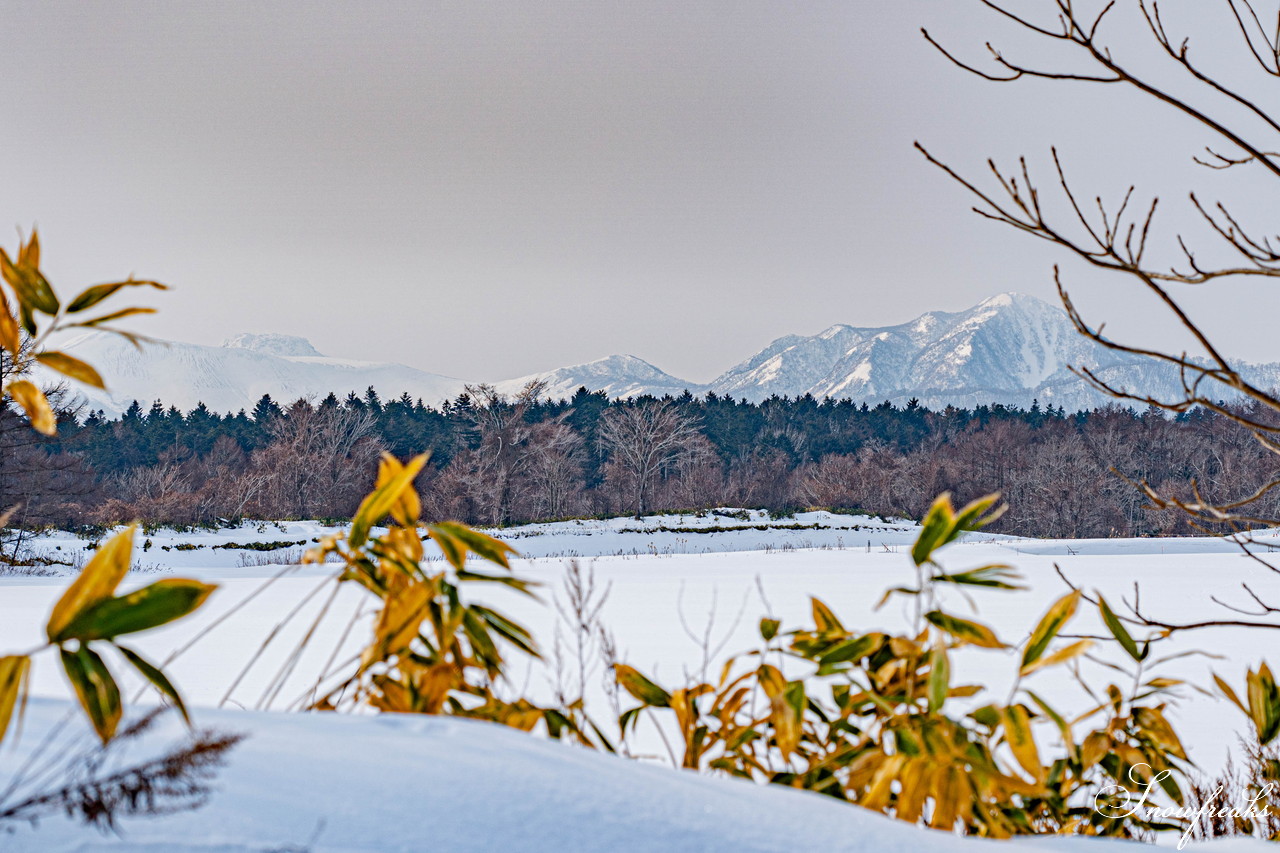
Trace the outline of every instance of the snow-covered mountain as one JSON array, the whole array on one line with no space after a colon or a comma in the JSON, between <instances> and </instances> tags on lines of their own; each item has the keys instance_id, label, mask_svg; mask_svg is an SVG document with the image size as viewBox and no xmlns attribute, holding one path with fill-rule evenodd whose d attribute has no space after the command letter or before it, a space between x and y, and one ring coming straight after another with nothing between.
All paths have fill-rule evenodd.
<instances>
[{"instance_id":1,"label":"snow-covered mountain","mask_svg":"<svg viewBox=\"0 0 1280 853\"><path fill-rule=\"evenodd\" d=\"M994 296L963 312L929 312L904 325L873 328L837 325L813 336L786 336L723 374L709 386L715 391L758 401L773 394L897 401L915 397L927 405L968 404L994 402L1027 403L1037 394L1044 401L1062 396L1074 399L1087 390L1067 365L1095 368L1131 363L1076 334L1063 310L1025 294L1007 293Z\"/></svg>"},{"instance_id":2,"label":"snow-covered mountain","mask_svg":"<svg viewBox=\"0 0 1280 853\"><path fill-rule=\"evenodd\" d=\"M677 394L686 389L698 394L710 391L758 402L772 395L850 398L859 401L904 403L913 398L932 408L1001 402L1026 407L1034 400L1072 410L1092 408L1112 401L1071 371L1069 367L1086 368L1115 386L1163 398L1175 398L1181 386L1177 370L1149 359L1115 353L1077 334L1062 308L1025 294L1006 293L988 298L965 312L928 312L907 323L886 327L833 326L813 336L787 335L703 385L681 381L634 357L617 357L541 375L551 381L551 396L567 396L581 386L619 396ZM1264 388L1280 385L1280 365L1241 365L1245 376Z\"/></svg>"},{"instance_id":3,"label":"snow-covered mountain","mask_svg":"<svg viewBox=\"0 0 1280 853\"><path fill-rule=\"evenodd\" d=\"M353 391L362 396L370 385L387 397L406 393L435 405L461 391L465 382L398 364L370 362L323 357L305 338L282 335L237 335L218 347L160 340L137 349L121 337L101 333L87 333L63 344L60 349L97 367L108 387L105 392L77 384L75 390L87 398L89 406L112 415L121 413L136 399L146 407L154 400L188 411L201 402L215 412L247 411L266 393L277 401L288 402L303 397L321 398L332 391L342 397ZM43 369L39 378L49 383L59 376Z\"/></svg>"},{"instance_id":4,"label":"snow-covered mountain","mask_svg":"<svg viewBox=\"0 0 1280 853\"><path fill-rule=\"evenodd\" d=\"M596 361L494 383L497 389L512 396L532 381L539 380L548 383L543 395L556 399L572 397L581 386L593 391L605 391L610 397L625 398L642 394L678 396L687 389L697 393L705 389L701 386L679 379L633 355L615 355Z\"/></svg>"},{"instance_id":5,"label":"snow-covered mountain","mask_svg":"<svg viewBox=\"0 0 1280 853\"><path fill-rule=\"evenodd\" d=\"M1060 405L1069 410L1088 409L1111 401L1069 370L1069 365L1088 369L1115 385L1158 397L1175 397L1181 385L1176 370L1148 359L1117 354L1078 335L1060 307L1020 293L994 295L964 312L928 312L905 324L885 327L833 326L814 336L783 336L705 385L684 381L633 355L622 355L494 383L501 392L513 395L534 378L547 382L546 395L566 399L581 387L619 397L713 392L758 401L773 395L850 398L856 401L904 403L913 398L931 408L989 403ZM265 393L282 402L374 388L386 399L406 393L434 406L461 393L466 382L397 364L326 358L303 338L277 334L239 334L217 347L171 342L136 349L121 338L92 332L65 345L62 349L97 366L108 383L109 392L84 391L92 407L117 415L136 399L146 406L156 399L187 411L201 401L217 412L248 409ZM1280 364L1241 366L1245 376L1264 388L1280 386Z\"/></svg>"}]
</instances>

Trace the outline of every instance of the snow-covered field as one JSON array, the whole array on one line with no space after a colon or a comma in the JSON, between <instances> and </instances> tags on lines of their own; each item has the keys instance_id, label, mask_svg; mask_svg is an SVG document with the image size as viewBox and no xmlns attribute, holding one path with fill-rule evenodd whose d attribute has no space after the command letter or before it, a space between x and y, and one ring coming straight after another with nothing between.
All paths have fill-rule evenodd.
<instances>
[{"instance_id":1,"label":"snow-covered field","mask_svg":"<svg viewBox=\"0 0 1280 853\"><path fill-rule=\"evenodd\" d=\"M335 646L364 600L357 588L343 589L282 689L269 696L266 689L326 598L315 594L245 672L269 632L328 576L325 567L280 568L327 528L315 523L282 523L211 532L139 534L135 556L140 572L125 582L140 585L170 573L221 583L203 610L183 622L140 636L135 646L156 660L183 649L169 668L202 725L251 732L218 782L223 789L201 812L126 824L123 842L57 819L0 840L3 850L309 850L316 851L464 849L915 850L975 849L977 844L903 826L817 796L701 777L543 742L489 725L452 720L247 714L242 709L286 710L310 696L319 674L365 639L358 627L335 656ZM600 617L615 635L622 658L669 685L701 672L706 644L721 657L757 646L756 623L768 613L794 628L808 620L808 596L822 597L851 627L899 628L904 616L896 604L873 611L883 589L910 578L908 547L916 532L911 523L809 512L778 521L751 515L676 516L532 525L499 532L523 553L515 572L542 582L542 603L484 586L484 597L528 624L549 653L557 630L556 599L568 558L576 558L609 593ZM1007 641L1018 642L1065 587L1054 570L1055 562L1073 581L1117 601L1141 584L1143 608L1178 622L1212 615L1211 594L1243 604L1238 583L1249 580L1260 593L1272 582L1269 573L1228 541L1205 539L1040 541L978 534L941 552L951 570L1004 561L1021 571L1030 590L977 595L979 614ZM1206 647L1222 657L1185 656L1163 666L1162 673L1208 686L1212 669L1234 684L1267 654L1270 633L1232 629L1190 633L1166 643L1165 654ZM43 622L72 569L59 576L0 576L0 650L28 649L41 635ZM1230 705L1187 689L1171 714L1198 765L1215 770L1246 722ZM64 713L67 691L54 659L37 659L32 684L37 696L19 745L0 750L0 781ZM986 682L1001 700L1017 664L1013 655L988 652L956 656L957 678ZM1051 670L1031 676L1030 686L1063 708L1084 710L1090 701L1069 679ZM88 543L69 534L50 534L33 543L34 550L75 563ZM522 689L549 697L554 679L546 666L519 664L511 674ZM587 688L589 708L598 719L609 716L598 665ZM1101 632L1101 624L1085 613L1072 626L1073 633ZM251 551L225 546L253 542L289 543L274 551ZM641 729L641 750L661 754L660 740ZM1063 842L1039 839L1023 843L1054 850ZM211 627L190 649L186 641Z\"/></svg>"}]
</instances>

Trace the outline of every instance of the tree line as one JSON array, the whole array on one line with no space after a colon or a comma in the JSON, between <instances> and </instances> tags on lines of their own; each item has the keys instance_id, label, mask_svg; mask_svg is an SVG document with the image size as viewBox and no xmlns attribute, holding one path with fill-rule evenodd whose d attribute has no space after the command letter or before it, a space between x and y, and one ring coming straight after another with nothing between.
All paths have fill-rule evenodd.
<instances>
[{"instance_id":1,"label":"tree line","mask_svg":"<svg viewBox=\"0 0 1280 853\"><path fill-rule=\"evenodd\" d=\"M1231 427L1224 415L1199 408L1170 417L1154 408L1139 412L1118 405L1075 414L1035 404L1025 409L997 405L929 410L912 401L902 407L829 399L773 397L757 404L716 394L618 400L582 388L570 399L552 400L536 382L510 397L482 384L435 408L405 395L385 402L375 391L281 404L264 395L251 410L223 416L200 405L185 413L157 402L146 410L137 401L119 418L77 411L60 397L60 429L56 438L32 434L17 410L0 411L0 505L20 507L11 525L115 524L134 519L173 525L214 524L242 519L349 518L368 487L378 454L386 450L402 458L428 450L432 461L417 481L431 516L490 526L578 516L702 509L720 506L757 507L784 512L815 506L919 518L939 492L952 491L959 501L1000 490L1011 509L994 529L1027 535L1057 537L1126 536L1193 532L1183 514L1148 509L1134 482L1145 482L1172 493L1224 501L1247 495L1276 476L1275 456Z\"/></svg>"}]
</instances>

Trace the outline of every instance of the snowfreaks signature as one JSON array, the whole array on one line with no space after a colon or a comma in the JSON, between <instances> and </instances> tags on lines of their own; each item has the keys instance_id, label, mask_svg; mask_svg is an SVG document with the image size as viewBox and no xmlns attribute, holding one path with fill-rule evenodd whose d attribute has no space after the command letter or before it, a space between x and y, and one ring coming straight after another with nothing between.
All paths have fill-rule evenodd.
<instances>
[{"instance_id":1,"label":"snowfreaks signature","mask_svg":"<svg viewBox=\"0 0 1280 853\"><path fill-rule=\"evenodd\" d=\"M1203 817L1212 816L1255 820L1270 814L1267 803L1276 786L1269 782L1242 808L1235 806L1215 808L1207 804L1199 808L1181 807L1159 807L1147 804L1157 786L1172 775L1169 770L1163 770L1152 776L1142 789L1140 797L1134 803L1134 794L1119 785L1109 786L1099 791L1094 800L1094 808L1097 813L1109 818L1120 819L1132 816L1141 811L1148 820L1173 818L1188 820L1188 825L1177 846L1177 850L1183 850L1193 830ZM1136 785L1142 785L1140 768L1148 772L1153 769L1148 764L1138 764L1130 768L1129 775L1130 781ZM1123 802L1102 802L1113 796L1123 796ZM1211 793L1211 799L1223 793L1220 787Z\"/></svg>"}]
</instances>

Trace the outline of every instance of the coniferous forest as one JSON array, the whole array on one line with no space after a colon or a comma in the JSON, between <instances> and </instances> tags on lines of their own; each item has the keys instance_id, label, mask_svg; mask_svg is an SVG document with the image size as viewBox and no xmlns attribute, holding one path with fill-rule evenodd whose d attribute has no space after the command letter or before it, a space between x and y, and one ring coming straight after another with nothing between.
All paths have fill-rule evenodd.
<instances>
[{"instance_id":1,"label":"coniferous forest","mask_svg":"<svg viewBox=\"0 0 1280 853\"><path fill-rule=\"evenodd\" d=\"M1198 409L1175 415L1117 407L1074 413L1034 405L1025 410L998 405L931 411L912 403L902 407L831 400L772 398L756 404L715 395L617 400L581 388L571 400L548 400L535 385L512 398L480 385L437 408L405 396L385 401L371 388L362 396L282 403L264 395L251 411L222 416L201 405L186 413L158 402L146 409L136 402L119 418L64 409L56 438L35 436L12 411L0 414L0 505L21 505L16 522L26 526L110 524L136 519L154 524L207 525L242 519L349 518L365 491L378 454L385 450L402 458L428 450L432 461L418 482L432 516L488 525L592 515L702 509L723 506L767 508L776 512L818 507L918 518L937 494L948 490L964 501L990 491L1001 491L1011 508L995 529L1035 537L1108 537L1192 532L1184 514L1150 509L1134 483L1144 481L1169 493L1229 500L1252 492L1275 475L1274 457L1218 415Z\"/></svg>"}]
</instances>

